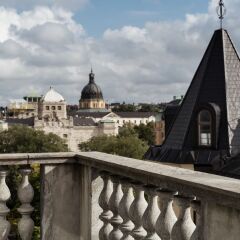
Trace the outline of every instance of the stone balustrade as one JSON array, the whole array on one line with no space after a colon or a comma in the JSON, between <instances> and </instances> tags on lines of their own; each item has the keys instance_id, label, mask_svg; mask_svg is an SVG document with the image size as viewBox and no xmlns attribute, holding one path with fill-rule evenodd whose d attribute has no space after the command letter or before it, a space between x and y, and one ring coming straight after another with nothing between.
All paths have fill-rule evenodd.
<instances>
[{"instance_id":1,"label":"stone balustrade","mask_svg":"<svg viewBox=\"0 0 240 240\"><path fill-rule=\"evenodd\" d=\"M239 180L173 167L153 162L127 158L94 152L87 153L62 153L40 154L8 154L0 155L0 240L7 240L11 227L7 217L11 209L7 208L7 203L11 196L11 192L6 183L9 166L18 165L21 176L21 181L17 193L20 204L18 211L21 217L18 223L18 230L21 240L31 240L35 222L30 217L34 209L31 204L34 194L29 178L32 164L37 163L41 165L41 239L48 240L56 239L61 240L134 240L223 240L228 239L232 240L239 239L240 233L240 184Z\"/></svg>"}]
</instances>

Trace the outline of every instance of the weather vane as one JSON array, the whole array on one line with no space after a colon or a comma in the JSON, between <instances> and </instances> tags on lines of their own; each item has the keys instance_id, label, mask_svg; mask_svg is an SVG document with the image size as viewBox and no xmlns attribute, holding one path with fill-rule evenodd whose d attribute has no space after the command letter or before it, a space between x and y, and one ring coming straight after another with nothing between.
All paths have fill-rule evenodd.
<instances>
[{"instance_id":1,"label":"weather vane","mask_svg":"<svg viewBox=\"0 0 240 240\"><path fill-rule=\"evenodd\" d=\"M226 14L226 9L224 5L223 0L220 0L219 2L219 6L217 8L217 14L220 20L220 27L222 30L222 24L224 17Z\"/></svg>"}]
</instances>

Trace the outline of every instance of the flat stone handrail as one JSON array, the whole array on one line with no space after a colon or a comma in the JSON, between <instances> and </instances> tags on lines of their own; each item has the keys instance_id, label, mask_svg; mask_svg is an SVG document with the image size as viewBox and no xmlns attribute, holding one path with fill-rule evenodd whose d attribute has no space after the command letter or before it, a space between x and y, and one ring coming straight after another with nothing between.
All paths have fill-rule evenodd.
<instances>
[{"instance_id":1,"label":"flat stone handrail","mask_svg":"<svg viewBox=\"0 0 240 240\"><path fill-rule=\"evenodd\" d=\"M209 240L222 239L236 240L240 233L239 225L240 219L240 180L165 165L156 162L140 160L97 152L64 152L62 153L37 153L15 154L0 154L0 239L7 240L10 229L10 223L7 218L8 213L12 210L8 208L7 203L11 196L11 192L6 181L8 174L8 167L13 165L20 166L18 170L21 176L21 182L18 186L17 197L21 204L17 210L21 216L18 222L18 232L21 239L30 240L33 234L34 222L31 217L34 207L32 203L34 195L34 190L29 179L32 171L31 165L36 163L41 165L40 177L41 185L40 201L41 205L41 239L77 240L81 239L86 240L98 240L142 239L187 240L205 239ZM195 220L191 212L195 209L197 218Z\"/></svg>"},{"instance_id":2,"label":"flat stone handrail","mask_svg":"<svg viewBox=\"0 0 240 240\"><path fill-rule=\"evenodd\" d=\"M55 153L26 153L6 154L0 154L0 166L7 165L23 165L37 163L42 164L46 164L57 163L55 164L64 163L76 163L77 161L76 157L76 153L72 152L59 152Z\"/></svg>"},{"instance_id":3,"label":"flat stone handrail","mask_svg":"<svg viewBox=\"0 0 240 240\"><path fill-rule=\"evenodd\" d=\"M36 163L43 164L50 164L73 163L85 165L101 170L107 171L111 173L130 178L141 182L145 184L150 184L175 191L185 195L192 195L196 196L202 200L213 200L217 203L231 207L240 209L240 180L230 178L184 169L170 166L150 161L145 161L97 152L63 152L61 153L41 153L7 154L0 154L0 165L23 165Z\"/></svg>"},{"instance_id":4,"label":"flat stone handrail","mask_svg":"<svg viewBox=\"0 0 240 240\"><path fill-rule=\"evenodd\" d=\"M175 191L178 191L180 194L196 196L202 200L211 201L227 206L240 209L240 180L216 175L204 173L186 169L166 165L155 162L134 159L97 152L82 152L77 154L77 158L79 159L79 163L103 170L139 181L143 182L145 184L150 184Z\"/></svg>"}]
</instances>

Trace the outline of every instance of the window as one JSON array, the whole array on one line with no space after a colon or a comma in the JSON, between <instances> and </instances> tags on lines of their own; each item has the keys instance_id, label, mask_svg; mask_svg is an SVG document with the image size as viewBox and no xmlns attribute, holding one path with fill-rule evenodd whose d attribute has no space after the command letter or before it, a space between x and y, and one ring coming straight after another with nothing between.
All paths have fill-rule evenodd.
<instances>
[{"instance_id":1,"label":"window","mask_svg":"<svg viewBox=\"0 0 240 240\"><path fill-rule=\"evenodd\" d=\"M63 134L63 137L66 138L69 136L67 134Z\"/></svg>"},{"instance_id":2,"label":"window","mask_svg":"<svg viewBox=\"0 0 240 240\"><path fill-rule=\"evenodd\" d=\"M54 110L57 108L54 106L52 106L51 109Z\"/></svg>"},{"instance_id":3,"label":"window","mask_svg":"<svg viewBox=\"0 0 240 240\"><path fill-rule=\"evenodd\" d=\"M46 110L49 110L50 109L49 106L46 106Z\"/></svg>"},{"instance_id":4,"label":"window","mask_svg":"<svg viewBox=\"0 0 240 240\"><path fill-rule=\"evenodd\" d=\"M198 117L198 130L199 146L211 146L212 144L212 120L211 113L207 110L203 110L199 112Z\"/></svg>"},{"instance_id":5,"label":"window","mask_svg":"<svg viewBox=\"0 0 240 240\"><path fill-rule=\"evenodd\" d=\"M61 110L61 106L58 106L58 110Z\"/></svg>"}]
</instances>

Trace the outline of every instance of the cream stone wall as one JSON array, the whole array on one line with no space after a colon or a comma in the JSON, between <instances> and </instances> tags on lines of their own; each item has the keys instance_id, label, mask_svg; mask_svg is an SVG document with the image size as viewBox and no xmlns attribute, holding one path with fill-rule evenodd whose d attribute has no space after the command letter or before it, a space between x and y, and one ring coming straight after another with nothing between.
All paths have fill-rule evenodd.
<instances>
[{"instance_id":1,"label":"cream stone wall","mask_svg":"<svg viewBox=\"0 0 240 240\"><path fill-rule=\"evenodd\" d=\"M45 116L49 116L51 120L52 119L56 117L58 117L60 119L65 119L67 118L67 114L66 105L67 105L65 101L61 102L40 102L39 105L39 116L40 118L44 118Z\"/></svg>"},{"instance_id":2,"label":"cream stone wall","mask_svg":"<svg viewBox=\"0 0 240 240\"><path fill-rule=\"evenodd\" d=\"M124 124L128 124L129 123L133 125L147 124L147 123L151 122L155 122L155 116L153 116L142 118L123 118L114 114L111 113L102 118L94 118L92 119L96 122L98 122L102 120L109 120L114 122L118 127L122 127Z\"/></svg>"},{"instance_id":3,"label":"cream stone wall","mask_svg":"<svg viewBox=\"0 0 240 240\"><path fill-rule=\"evenodd\" d=\"M79 108L82 109L105 109L106 107L105 101L104 100L94 99L90 99L86 100L86 99L84 100L80 100L79 103Z\"/></svg>"},{"instance_id":4,"label":"cream stone wall","mask_svg":"<svg viewBox=\"0 0 240 240\"><path fill-rule=\"evenodd\" d=\"M46 133L53 133L66 140L66 142L68 146L71 151L79 151L78 146L81 143L90 140L92 137L96 136L100 136L104 134L109 135L116 135L118 134L118 130L117 126L113 123L99 123L98 125L94 126L73 126L72 120L70 119L62 122L46 122L42 120L35 120L35 128L43 130Z\"/></svg>"}]
</instances>

